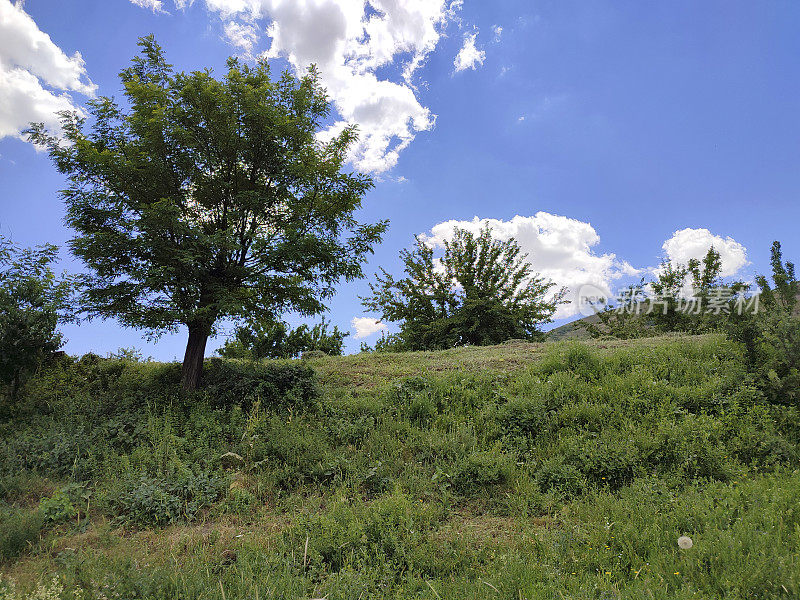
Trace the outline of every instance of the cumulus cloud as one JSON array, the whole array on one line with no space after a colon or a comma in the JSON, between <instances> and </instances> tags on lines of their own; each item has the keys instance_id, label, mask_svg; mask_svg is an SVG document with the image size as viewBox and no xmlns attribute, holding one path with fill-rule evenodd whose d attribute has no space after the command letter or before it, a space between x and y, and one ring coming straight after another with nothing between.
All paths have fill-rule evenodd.
<instances>
[{"instance_id":1,"label":"cumulus cloud","mask_svg":"<svg viewBox=\"0 0 800 600\"><path fill-rule=\"evenodd\" d=\"M714 234L704 228L686 228L675 232L669 239L665 241L662 247L668 260L677 264L687 264L690 259L702 260L712 245L720 255L721 263L721 276L728 277L735 275L744 267L750 264L747 258L747 251L744 246L730 237L723 237Z\"/></svg>"},{"instance_id":2,"label":"cumulus cloud","mask_svg":"<svg viewBox=\"0 0 800 600\"><path fill-rule=\"evenodd\" d=\"M573 315L578 311L577 296L581 286L590 285L599 290L608 297L612 296L611 283L624 275L636 274L640 271L609 253L598 254L594 249L601 240L595 229L588 223L562 216L540 211L533 216L516 216L507 221L495 219L481 219L477 217L470 221L450 220L436 225L422 238L433 247L442 247L445 240L450 240L456 227L476 233L488 224L491 228L493 237L500 240L515 238L537 272L553 281L558 288L567 287L567 297L570 303L562 306L555 317L561 318Z\"/></svg>"},{"instance_id":3,"label":"cumulus cloud","mask_svg":"<svg viewBox=\"0 0 800 600\"><path fill-rule=\"evenodd\" d=\"M459 72L469 69L475 70L484 63L486 56L485 50L479 50L476 46L477 32L465 36L463 45L456 57L454 62L455 72Z\"/></svg>"},{"instance_id":4,"label":"cumulus cloud","mask_svg":"<svg viewBox=\"0 0 800 600\"><path fill-rule=\"evenodd\" d=\"M58 124L57 111L72 110L81 112L69 92L73 92L87 96L93 96L97 87L87 76L84 62L79 51L68 57L52 40L49 35L41 31L33 20L23 9L21 3L13 4L8 0L0 0L0 138L8 136L22 137L21 132L32 122L44 122L48 127L55 128Z\"/></svg>"},{"instance_id":5,"label":"cumulus cloud","mask_svg":"<svg viewBox=\"0 0 800 600\"><path fill-rule=\"evenodd\" d=\"M302 72L312 64L316 64L340 118L327 133L327 138L352 123L358 124L360 137L352 152L351 159L355 166L364 171L379 173L395 167L400 154L418 134L434 127L435 115L418 100L412 80L416 71L437 46L447 24L455 19L463 0L205 0L207 8L223 20L226 39L248 53L255 49L262 31L270 41L265 57L286 59L297 72ZM130 0L139 3L154 0Z\"/></svg>"},{"instance_id":6,"label":"cumulus cloud","mask_svg":"<svg viewBox=\"0 0 800 600\"><path fill-rule=\"evenodd\" d=\"M352 327L355 331L355 339L363 339L377 333L388 329L387 325L373 318L365 317L354 317L351 322Z\"/></svg>"}]
</instances>

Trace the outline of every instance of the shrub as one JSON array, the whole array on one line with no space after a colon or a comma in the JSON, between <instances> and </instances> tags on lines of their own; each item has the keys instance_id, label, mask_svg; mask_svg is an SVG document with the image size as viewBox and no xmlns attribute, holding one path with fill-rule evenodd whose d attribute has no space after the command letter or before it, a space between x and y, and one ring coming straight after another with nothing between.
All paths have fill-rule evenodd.
<instances>
[{"instance_id":1,"label":"shrub","mask_svg":"<svg viewBox=\"0 0 800 600\"><path fill-rule=\"evenodd\" d=\"M490 486L503 484L508 481L513 470L513 463L508 455L496 448L488 451L475 451L457 464L452 478L455 489L462 492L469 492Z\"/></svg>"},{"instance_id":2,"label":"shrub","mask_svg":"<svg viewBox=\"0 0 800 600\"><path fill-rule=\"evenodd\" d=\"M437 514L429 505L414 502L402 493L396 492L367 503L356 500L349 502L338 502L323 513L304 518L288 535L286 539L290 548L304 548L307 539L309 560L332 572L337 572L347 567L357 569L384 566L389 566L396 577L413 567L413 550L426 542L426 534L438 519Z\"/></svg>"},{"instance_id":3,"label":"shrub","mask_svg":"<svg viewBox=\"0 0 800 600\"><path fill-rule=\"evenodd\" d=\"M120 515L130 522L145 526L163 526L181 521L193 521L201 510L210 506L220 496L223 482L221 478L204 474L184 473L162 478L149 477L144 475L136 479L132 478L123 485L118 497L112 500Z\"/></svg>"},{"instance_id":4,"label":"shrub","mask_svg":"<svg viewBox=\"0 0 800 600\"><path fill-rule=\"evenodd\" d=\"M574 466L565 462L563 456L557 456L545 460L536 471L535 480L541 492L554 491L568 498L577 496L585 492L587 488L587 483L585 478L579 470Z\"/></svg>"},{"instance_id":5,"label":"shrub","mask_svg":"<svg viewBox=\"0 0 800 600\"><path fill-rule=\"evenodd\" d=\"M541 398L513 398L500 408L497 415L497 419L504 433L511 436L518 436L529 437L534 439L544 432L549 422L549 415L545 404Z\"/></svg>"},{"instance_id":6,"label":"shrub","mask_svg":"<svg viewBox=\"0 0 800 600\"><path fill-rule=\"evenodd\" d=\"M241 362L229 360L210 359L203 374L203 388L200 392L201 397L206 398L212 407L227 407L238 405L247 410L258 400L262 407L301 410L316 410L319 391L313 368L303 362L275 361L264 363Z\"/></svg>"},{"instance_id":7,"label":"shrub","mask_svg":"<svg viewBox=\"0 0 800 600\"><path fill-rule=\"evenodd\" d=\"M18 556L38 540L44 524L44 516L38 511L13 510L6 512L0 511L0 562L9 560Z\"/></svg>"},{"instance_id":8,"label":"shrub","mask_svg":"<svg viewBox=\"0 0 800 600\"><path fill-rule=\"evenodd\" d=\"M46 523L60 523L75 518L77 511L68 494L61 489L49 498L44 498L40 501L39 510L43 518Z\"/></svg>"}]
</instances>

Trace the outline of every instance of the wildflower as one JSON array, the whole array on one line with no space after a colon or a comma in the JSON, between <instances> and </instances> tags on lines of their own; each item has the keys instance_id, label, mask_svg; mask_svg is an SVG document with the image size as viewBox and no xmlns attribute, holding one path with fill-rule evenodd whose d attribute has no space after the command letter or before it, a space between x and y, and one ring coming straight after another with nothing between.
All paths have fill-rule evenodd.
<instances>
[{"instance_id":1,"label":"wildflower","mask_svg":"<svg viewBox=\"0 0 800 600\"><path fill-rule=\"evenodd\" d=\"M693 541L690 537L686 536L680 536L677 541L679 548L686 550L693 548Z\"/></svg>"}]
</instances>

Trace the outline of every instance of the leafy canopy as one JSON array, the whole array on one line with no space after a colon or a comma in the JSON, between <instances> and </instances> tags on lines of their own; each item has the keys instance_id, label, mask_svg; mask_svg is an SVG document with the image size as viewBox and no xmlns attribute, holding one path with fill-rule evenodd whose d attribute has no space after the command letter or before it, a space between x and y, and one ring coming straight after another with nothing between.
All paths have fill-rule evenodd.
<instances>
[{"instance_id":1,"label":"leafy canopy","mask_svg":"<svg viewBox=\"0 0 800 600\"><path fill-rule=\"evenodd\" d=\"M21 249L0 236L0 385L10 386L10 394L13 399L24 376L35 370L47 356L62 346L64 340L57 329L58 323L72 318L71 305L73 282L69 276L56 277L50 265L57 259L57 247L48 244L31 249Z\"/></svg>"},{"instance_id":2,"label":"leafy canopy","mask_svg":"<svg viewBox=\"0 0 800 600\"><path fill-rule=\"evenodd\" d=\"M361 224L353 216L373 182L368 176L343 170L348 149L357 137L351 126L324 143L317 138L330 114L330 104L313 67L299 80L287 72L273 80L266 61L251 67L229 58L225 75L217 80L209 70L176 73L166 61L162 49L151 36L140 40L142 51L121 74L127 108L106 97L90 102L91 129L78 114L61 114L65 142L35 124L28 133L32 141L47 148L58 169L69 177L69 187L61 193L67 205L67 223L77 232L69 246L92 270L82 278L84 311L90 316L114 317L127 326L143 328L155 336L184 324L190 329L186 360L201 364L206 340L220 319L264 319L291 309L305 316L321 312L337 281L361 277L363 259L380 239L387 223Z\"/></svg>"},{"instance_id":3,"label":"leafy canopy","mask_svg":"<svg viewBox=\"0 0 800 600\"><path fill-rule=\"evenodd\" d=\"M549 322L563 298L564 290L549 294L554 284L535 274L532 265L515 240L500 241L492 238L491 230L487 225L477 236L464 229L455 229L453 238L445 242L443 258L434 258L434 249L418 236L411 250L403 250L400 255L405 267L405 278L396 279L384 270L377 276L377 284L370 284L371 296L362 299L366 308L381 314L384 320L400 323L400 337L405 348L413 350L445 348L462 345L490 345L514 338L527 339L541 339L540 325Z\"/></svg>"},{"instance_id":4,"label":"leafy canopy","mask_svg":"<svg viewBox=\"0 0 800 600\"><path fill-rule=\"evenodd\" d=\"M640 283L630 286L621 296L616 305L607 305L592 318L580 321L580 325L594 338L611 337L626 339L651 336L668 332L700 333L719 329L724 325L725 315L731 307L720 305L720 301L733 302L735 293L743 290L745 286L739 282L735 282L726 287L721 275L722 267L720 253L712 245L702 260L690 259L686 265L663 260L656 278L647 284L643 279ZM730 290L731 295L728 299L722 292ZM648 296L645 292L648 285L652 293Z\"/></svg>"},{"instance_id":5,"label":"leafy canopy","mask_svg":"<svg viewBox=\"0 0 800 600\"><path fill-rule=\"evenodd\" d=\"M329 328L330 322L323 317L322 321L310 328L305 324L291 330L287 323L279 321L237 328L232 339L228 340L218 352L223 358L251 359L256 360L274 358L297 358L308 352L320 352L333 356L340 356L343 351L344 338L350 334L340 331L337 326Z\"/></svg>"},{"instance_id":6,"label":"leafy canopy","mask_svg":"<svg viewBox=\"0 0 800 600\"><path fill-rule=\"evenodd\" d=\"M743 345L749 368L766 397L773 403L800 406L800 282L797 278L794 264L783 259L781 244L775 240L771 249L771 276L760 275L755 279L759 289L759 310L745 314L741 319L731 315L726 327L728 336Z\"/></svg>"}]
</instances>

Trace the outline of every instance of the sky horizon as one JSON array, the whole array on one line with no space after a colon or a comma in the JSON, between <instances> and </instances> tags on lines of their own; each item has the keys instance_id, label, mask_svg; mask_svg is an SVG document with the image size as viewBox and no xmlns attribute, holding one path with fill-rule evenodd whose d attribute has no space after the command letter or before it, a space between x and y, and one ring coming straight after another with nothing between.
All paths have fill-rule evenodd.
<instances>
[{"instance_id":1,"label":"sky horizon","mask_svg":"<svg viewBox=\"0 0 800 600\"><path fill-rule=\"evenodd\" d=\"M335 108L332 128L356 122L362 135L350 158L350 167L373 175L376 185L365 197L360 220L390 220L389 230L364 269L367 278L341 286L325 317L353 334L346 339L346 352L357 352L362 341L373 344L383 329L359 303L373 274L382 267L399 275L399 254L419 233L439 247L456 226L477 230L488 219L499 238L516 237L539 272L575 292L583 283L613 291L648 274L664 259L681 262L702 256L712 243L722 254L724 276L748 280L769 270L769 245L781 240L786 260L799 258L800 172L794 163L800 144L800 126L795 107L799 93L800 5L787 2L754 5L746 2L675 3L436 0L115 0L109 2L32 0L23 3L0 0L0 234L23 246L54 242L62 248L59 268L77 272L83 267L63 247L70 237L58 191L66 185L46 155L29 144L20 132L33 120L54 126L57 109L81 110L93 96L122 96L118 74L138 52L138 38L153 33L178 71L212 68L219 76L229 55L251 62L263 55L278 70L300 72L315 62ZM161 361L183 357L186 331L164 336L155 345L110 320L63 327L69 354L106 353L132 346ZM576 317L574 306L561 312L556 325ZM209 343L207 356L225 341L222 335Z\"/></svg>"}]
</instances>

